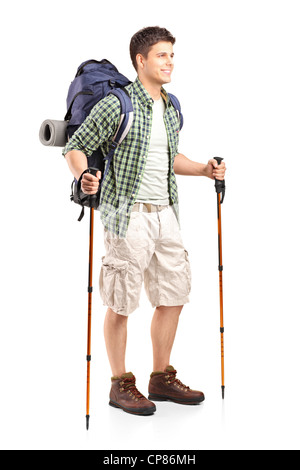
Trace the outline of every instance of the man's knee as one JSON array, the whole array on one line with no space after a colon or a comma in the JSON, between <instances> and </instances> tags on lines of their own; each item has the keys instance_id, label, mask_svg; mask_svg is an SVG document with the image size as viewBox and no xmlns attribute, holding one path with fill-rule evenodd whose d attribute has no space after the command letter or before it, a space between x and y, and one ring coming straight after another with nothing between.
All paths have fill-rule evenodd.
<instances>
[{"instance_id":1,"label":"man's knee","mask_svg":"<svg viewBox=\"0 0 300 470\"><path fill-rule=\"evenodd\" d=\"M177 306L171 306L161 305L156 307L156 309L159 311L157 312L166 313L176 313L180 314L183 308L183 305Z\"/></svg>"},{"instance_id":2,"label":"man's knee","mask_svg":"<svg viewBox=\"0 0 300 470\"><path fill-rule=\"evenodd\" d=\"M116 313L113 309L109 307L107 310L106 315L106 319L113 323L118 324L127 323L128 317L119 313Z\"/></svg>"}]
</instances>

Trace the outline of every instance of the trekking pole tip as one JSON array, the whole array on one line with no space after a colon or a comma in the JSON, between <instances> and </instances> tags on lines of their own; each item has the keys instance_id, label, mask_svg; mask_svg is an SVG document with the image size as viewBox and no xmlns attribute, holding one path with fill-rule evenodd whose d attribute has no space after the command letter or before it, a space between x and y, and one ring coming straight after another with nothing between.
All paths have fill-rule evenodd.
<instances>
[{"instance_id":1,"label":"trekking pole tip","mask_svg":"<svg viewBox=\"0 0 300 470\"><path fill-rule=\"evenodd\" d=\"M220 387L222 388L222 399L224 399L225 395L225 386Z\"/></svg>"},{"instance_id":2,"label":"trekking pole tip","mask_svg":"<svg viewBox=\"0 0 300 470\"><path fill-rule=\"evenodd\" d=\"M90 416L88 415L86 415L86 428L88 431L89 427L89 420Z\"/></svg>"}]
</instances>

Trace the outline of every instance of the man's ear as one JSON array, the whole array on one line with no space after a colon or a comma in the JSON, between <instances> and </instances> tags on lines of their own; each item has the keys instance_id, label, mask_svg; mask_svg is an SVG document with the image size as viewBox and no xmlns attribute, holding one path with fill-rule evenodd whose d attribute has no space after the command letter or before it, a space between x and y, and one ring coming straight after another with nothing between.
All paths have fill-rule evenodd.
<instances>
[{"instance_id":1,"label":"man's ear","mask_svg":"<svg viewBox=\"0 0 300 470\"><path fill-rule=\"evenodd\" d=\"M136 58L137 66L143 69L144 67L144 59L143 55L139 53L139 54L136 55Z\"/></svg>"}]
</instances>

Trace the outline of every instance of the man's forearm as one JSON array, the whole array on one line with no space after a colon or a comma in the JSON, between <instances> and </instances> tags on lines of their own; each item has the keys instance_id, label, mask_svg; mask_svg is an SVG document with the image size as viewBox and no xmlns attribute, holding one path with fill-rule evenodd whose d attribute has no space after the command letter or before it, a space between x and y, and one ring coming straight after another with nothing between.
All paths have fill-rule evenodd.
<instances>
[{"instance_id":1,"label":"man's forearm","mask_svg":"<svg viewBox=\"0 0 300 470\"><path fill-rule=\"evenodd\" d=\"M72 173L77 180L78 180L84 170L88 169L87 163L87 159L84 153L78 150L70 150L65 156L66 159L69 167Z\"/></svg>"},{"instance_id":2,"label":"man's forearm","mask_svg":"<svg viewBox=\"0 0 300 470\"><path fill-rule=\"evenodd\" d=\"M202 176L206 176L205 171L207 165L190 160L182 154L177 154L175 157L173 166L175 174L181 175Z\"/></svg>"}]
</instances>

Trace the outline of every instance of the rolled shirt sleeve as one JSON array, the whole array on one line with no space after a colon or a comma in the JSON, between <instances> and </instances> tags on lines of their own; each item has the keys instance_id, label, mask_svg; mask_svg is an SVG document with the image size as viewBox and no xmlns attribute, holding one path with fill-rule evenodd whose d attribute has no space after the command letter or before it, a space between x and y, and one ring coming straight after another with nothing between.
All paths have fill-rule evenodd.
<instances>
[{"instance_id":1,"label":"rolled shirt sleeve","mask_svg":"<svg viewBox=\"0 0 300 470\"><path fill-rule=\"evenodd\" d=\"M94 106L89 114L81 125L76 131L61 152L65 156L70 150L81 150L88 158L102 144L110 141L114 135L117 129L120 117L120 104L118 98L111 94L100 101Z\"/></svg>"}]
</instances>

